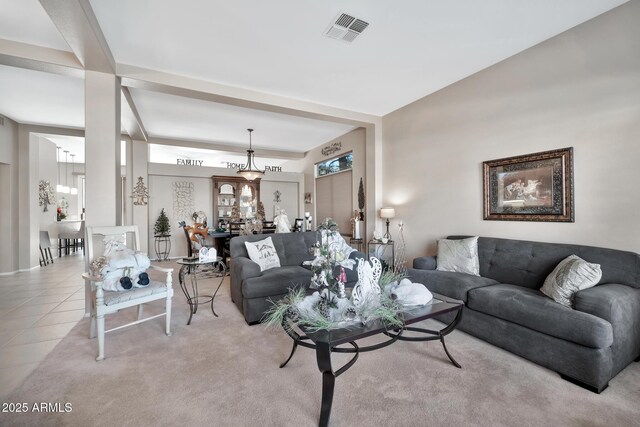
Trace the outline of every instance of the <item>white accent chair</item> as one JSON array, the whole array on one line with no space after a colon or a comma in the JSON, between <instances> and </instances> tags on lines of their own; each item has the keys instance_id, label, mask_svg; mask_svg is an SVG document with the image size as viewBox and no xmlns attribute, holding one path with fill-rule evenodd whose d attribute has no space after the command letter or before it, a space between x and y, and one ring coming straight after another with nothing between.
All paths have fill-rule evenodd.
<instances>
[{"instance_id":1,"label":"white accent chair","mask_svg":"<svg viewBox=\"0 0 640 427\"><path fill-rule=\"evenodd\" d=\"M90 284L91 294L91 308L90 313L91 317L89 339L94 338L97 323L98 349L98 355L96 361L104 360L104 337L105 333L114 331L125 327L135 325L162 316L166 316L166 334L170 336L171 303L173 294L172 283L172 276L173 268L163 268L151 265L150 268L167 274L165 282L151 281L148 286L120 292L112 291L105 291L102 286L102 278L91 274L91 272L83 273L82 277ZM85 241L89 264L95 259L103 254L105 238L125 239L126 245L137 251L141 247L138 226L110 226L108 227L87 227ZM105 316L125 308L132 307L138 305L137 320L128 324L105 330ZM142 319L142 304L166 298L165 312ZM133 235L133 239L129 238Z\"/></svg>"}]
</instances>

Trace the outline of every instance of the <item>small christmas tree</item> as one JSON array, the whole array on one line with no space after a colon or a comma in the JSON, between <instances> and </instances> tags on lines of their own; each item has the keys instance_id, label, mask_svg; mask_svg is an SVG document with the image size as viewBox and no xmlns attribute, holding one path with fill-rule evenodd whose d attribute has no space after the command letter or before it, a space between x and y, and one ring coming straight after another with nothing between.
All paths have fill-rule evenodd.
<instances>
[{"instance_id":1,"label":"small christmas tree","mask_svg":"<svg viewBox=\"0 0 640 427\"><path fill-rule=\"evenodd\" d=\"M171 228L168 217L166 215L164 208L163 208L154 226L154 234L157 236L168 236L170 232Z\"/></svg>"}]
</instances>

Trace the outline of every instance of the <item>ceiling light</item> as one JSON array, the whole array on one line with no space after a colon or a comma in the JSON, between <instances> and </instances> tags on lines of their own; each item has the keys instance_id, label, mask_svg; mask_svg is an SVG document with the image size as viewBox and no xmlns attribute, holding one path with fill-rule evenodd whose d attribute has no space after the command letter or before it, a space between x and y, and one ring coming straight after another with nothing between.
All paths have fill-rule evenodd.
<instances>
[{"instance_id":1,"label":"ceiling light","mask_svg":"<svg viewBox=\"0 0 640 427\"><path fill-rule=\"evenodd\" d=\"M254 152L252 149L252 143L251 136L254 129L246 129L249 131L250 147L247 151L247 165L241 166L237 173L241 175L247 179L247 180L252 181L256 178L264 175L265 171L259 170L255 164L254 159Z\"/></svg>"}]
</instances>

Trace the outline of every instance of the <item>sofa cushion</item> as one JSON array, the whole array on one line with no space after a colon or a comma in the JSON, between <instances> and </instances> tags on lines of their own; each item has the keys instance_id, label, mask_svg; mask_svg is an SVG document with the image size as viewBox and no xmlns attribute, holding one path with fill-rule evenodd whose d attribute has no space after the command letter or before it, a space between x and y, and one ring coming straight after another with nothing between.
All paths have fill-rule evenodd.
<instances>
[{"instance_id":1,"label":"sofa cushion","mask_svg":"<svg viewBox=\"0 0 640 427\"><path fill-rule=\"evenodd\" d=\"M609 348L613 341L612 327L609 322L593 315L565 307L548 298L538 290L507 284L499 284L492 286L474 289L469 292L467 306L471 309L509 321L539 332L585 346L595 348Z\"/></svg>"},{"instance_id":2,"label":"sofa cushion","mask_svg":"<svg viewBox=\"0 0 640 427\"><path fill-rule=\"evenodd\" d=\"M467 294L470 289L498 284L495 280L478 276L475 276L463 273L431 270L408 269L408 275L411 280L416 283L422 283L432 292L467 302Z\"/></svg>"},{"instance_id":3,"label":"sofa cushion","mask_svg":"<svg viewBox=\"0 0 640 427\"><path fill-rule=\"evenodd\" d=\"M448 239L442 239L438 240L437 270L441 271L458 272L479 276L478 239L478 237L470 237L472 238L450 240Z\"/></svg>"},{"instance_id":4,"label":"sofa cushion","mask_svg":"<svg viewBox=\"0 0 640 427\"><path fill-rule=\"evenodd\" d=\"M640 254L619 250L578 245L536 242L517 240L480 237L478 241L478 247L480 263L480 275L484 277L490 277L501 283L506 283L538 289L542 286L545 279L561 261L573 253L588 262L600 264L602 271L602 277L599 283L617 283L640 288ZM461 238L470 236L449 236L448 239Z\"/></svg>"},{"instance_id":5,"label":"sofa cushion","mask_svg":"<svg viewBox=\"0 0 640 427\"><path fill-rule=\"evenodd\" d=\"M273 243L270 236L260 241L250 242L244 242L250 259L259 265L261 271L267 270L280 267L280 260L277 254Z\"/></svg>"},{"instance_id":6,"label":"sofa cushion","mask_svg":"<svg viewBox=\"0 0 640 427\"><path fill-rule=\"evenodd\" d=\"M571 307L574 295L578 291L590 288L596 285L602 276L600 265L586 262L576 255L570 255L558 264L558 265L546 279L541 289L541 292L555 301L567 307Z\"/></svg>"},{"instance_id":7,"label":"sofa cushion","mask_svg":"<svg viewBox=\"0 0 640 427\"><path fill-rule=\"evenodd\" d=\"M261 276L248 278L242 282L242 293L245 298L261 298L287 293L288 289L301 285L308 286L312 275L310 271L300 266L284 266L264 271Z\"/></svg>"}]
</instances>

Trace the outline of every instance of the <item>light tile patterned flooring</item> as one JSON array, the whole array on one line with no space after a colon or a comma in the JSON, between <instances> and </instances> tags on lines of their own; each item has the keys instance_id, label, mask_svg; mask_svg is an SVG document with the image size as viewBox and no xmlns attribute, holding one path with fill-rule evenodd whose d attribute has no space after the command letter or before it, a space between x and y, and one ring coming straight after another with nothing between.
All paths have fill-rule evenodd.
<instances>
[{"instance_id":1,"label":"light tile patterned flooring","mask_svg":"<svg viewBox=\"0 0 640 427\"><path fill-rule=\"evenodd\" d=\"M46 356L77 323L84 316L84 282L81 277L84 267L82 251L55 259L53 264L8 276L0 276L0 398L5 396L22 383Z\"/></svg>"}]
</instances>

